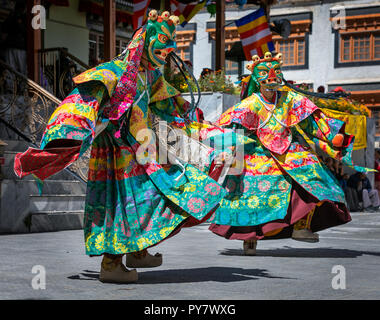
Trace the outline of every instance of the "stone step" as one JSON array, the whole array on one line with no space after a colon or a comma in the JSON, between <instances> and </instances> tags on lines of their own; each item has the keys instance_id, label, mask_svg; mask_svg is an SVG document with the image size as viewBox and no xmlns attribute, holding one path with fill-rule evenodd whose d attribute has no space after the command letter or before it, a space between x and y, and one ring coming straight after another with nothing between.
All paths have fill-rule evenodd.
<instances>
[{"instance_id":1,"label":"stone step","mask_svg":"<svg viewBox=\"0 0 380 320\"><path fill-rule=\"evenodd\" d=\"M85 195L84 194L80 195L41 195L43 196L35 195L30 195L30 204L29 211L34 213L50 211L68 211L66 212L84 210L85 202Z\"/></svg>"},{"instance_id":2,"label":"stone step","mask_svg":"<svg viewBox=\"0 0 380 320\"><path fill-rule=\"evenodd\" d=\"M42 195L54 194L61 195L82 195L86 193L86 184L80 181L72 180L45 180L43 184ZM36 181L27 177L15 180L11 179L6 179L2 181L2 187L5 191L8 187L9 189L18 190L22 189L24 190L28 190L28 195L39 195L39 192Z\"/></svg>"},{"instance_id":3,"label":"stone step","mask_svg":"<svg viewBox=\"0 0 380 320\"><path fill-rule=\"evenodd\" d=\"M83 210L78 210L76 211L46 211L32 212L25 221L26 226L30 232L53 232L67 230L75 230L82 229L83 227L84 214Z\"/></svg>"},{"instance_id":4,"label":"stone step","mask_svg":"<svg viewBox=\"0 0 380 320\"><path fill-rule=\"evenodd\" d=\"M17 176L15 175L13 167L14 167L14 159L17 152L9 151L5 150L4 153L3 158L4 156L4 163L1 167L1 171L2 173L3 179L17 179Z\"/></svg>"},{"instance_id":5,"label":"stone step","mask_svg":"<svg viewBox=\"0 0 380 320\"><path fill-rule=\"evenodd\" d=\"M3 140L7 145L4 149L4 164L1 168L2 173L1 190L2 201L0 203L0 232L14 233L33 232L51 232L65 230L74 230L83 228L83 222L86 188L86 184L78 180L68 172L64 170L56 174L45 180L43 184L42 194L40 196L36 181L30 176L19 179L14 172L14 158L17 153L24 152L28 149L29 144L23 141L13 140Z\"/></svg>"}]
</instances>

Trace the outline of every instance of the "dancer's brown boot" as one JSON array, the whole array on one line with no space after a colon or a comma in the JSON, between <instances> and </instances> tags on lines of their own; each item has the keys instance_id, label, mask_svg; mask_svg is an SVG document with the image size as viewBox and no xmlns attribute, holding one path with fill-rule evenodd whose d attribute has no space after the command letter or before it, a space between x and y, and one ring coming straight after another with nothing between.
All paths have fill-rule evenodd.
<instances>
[{"instance_id":1,"label":"dancer's brown boot","mask_svg":"<svg viewBox=\"0 0 380 320\"><path fill-rule=\"evenodd\" d=\"M101 265L101 270L99 280L105 283L132 283L137 282L138 278L137 270L128 270L122 263L122 256L116 256L104 255Z\"/></svg>"},{"instance_id":2,"label":"dancer's brown boot","mask_svg":"<svg viewBox=\"0 0 380 320\"><path fill-rule=\"evenodd\" d=\"M254 256L256 255L256 251L257 241L255 240L244 240L243 246L245 255Z\"/></svg>"},{"instance_id":3,"label":"dancer's brown boot","mask_svg":"<svg viewBox=\"0 0 380 320\"><path fill-rule=\"evenodd\" d=\"M136 268L148 268L157 267L161 265L162 265L162 255L158 253L157 252L154 256L148 253L146 249L141 251L132 253L128 253L126 256L126 265L127 267Z\"/></svg>"},{"instance_id":4,"label":"dancer's brown boot","mask_svg":"<svg viewBox=\"0 0 380 320\"><path fill-rule=\"evenodd\" d=\"M292 235L292 239L299 241L308 242L313 242L311 243L319 242L319 236L317 233L313 233L311 230L307 229L302 229L298 230L294 229Z\"/></svg>"},{"instance_id":5,"label":"dancer's brown boot","mask_svg":"<svg viewBox=\"0 0 380 320\"><path fill-rule=\"evenodd\" d=\"M295 223L293 228L292 239L299 241L308 242L313 242L311 243L319 242L319 236L317 233L313 233L310 229L311 229L311 223L313 215L315 211L315 207L313 210L311 210L305 218L299 220Z\"/></svg>"}]
</instances>

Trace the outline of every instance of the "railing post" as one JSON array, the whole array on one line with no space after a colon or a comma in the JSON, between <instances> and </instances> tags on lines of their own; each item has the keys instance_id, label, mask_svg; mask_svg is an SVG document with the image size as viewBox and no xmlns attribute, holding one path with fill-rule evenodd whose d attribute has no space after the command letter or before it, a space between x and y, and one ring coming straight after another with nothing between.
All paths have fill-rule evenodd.
<instances>
[{"instance_id":1,"label":"railing post","mask_svg":"<svg viewBox=\"0 0 380 320\"><path fill-rule=\"evenodd\" d=\"M41 5L41 0L28 0L27 3L27 61L28 77L37 83L40 83L39 74L39 51L41 48L41 29L34 29L32 26L33 15L32 11L33 7L37 5Z\"/></svg>"},{"instance_id":2,"label":"railing post","mask_svg":"<svg viewBox=\"0 0 380 320\"><path fill-rule=\"evenodd\" d=\"M1 205L2 199L2 186L3 176L2 167L3 167L5 162L4 153L4 149L7 144L1 140L0 141L0 215L1 217L2 203Z\"/></svg>"},{"instance_id":3,"label":"railing post","mask_svg":"<svg viewBox=\"0 0 380 320\"><path fill-rule=\"evenodd\" d=\"M5 162L4 153L4 149L7 144L5 142L0 139L0 196L1 194L1 183L3 179L2 167L3 167Z\"/></svg>"},{"instance_id":4,"label":"railing post","mask_svg":"<svg viewBox=\"0 0 380 320\"><path fill-rule=\"evenodd\" d=\"M215 63L216 61L215 67L216 71L221 70L225 68L225 1L216 1L216 51L215 49L216 58Z\"/></svg>"},{"instance_id":5,"label":"railing post","mask_svg":"<svg viewBox=\"0 0 380 320\"><path fill-rule=\"evenodd\" d=\"M116 5L115 0L105 0L104 3L104 57L106 61L112 60L116 55Z\"/></svg>"}]
</instances>

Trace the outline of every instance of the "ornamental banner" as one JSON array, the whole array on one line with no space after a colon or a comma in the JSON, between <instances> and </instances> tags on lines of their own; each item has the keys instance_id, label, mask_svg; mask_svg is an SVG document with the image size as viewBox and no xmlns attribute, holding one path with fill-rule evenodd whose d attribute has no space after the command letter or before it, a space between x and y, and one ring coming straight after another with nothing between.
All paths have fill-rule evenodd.
<instances>
[{"instance_id":1,"label":"ornamental banner","mask_svg":"<svg viewBox=\"0 0 380 320\"><path fill-rule=\"evenodd\" d=\"M354 115L330 109L322 108L321 110L329 117L337 119L345 122L346 124L345 130L347 134L355 135L354 147L353 145L353 150L357 150L362 149L367 147L367 135L366 116L362 115Z\"/></svg>"}]
</instances>

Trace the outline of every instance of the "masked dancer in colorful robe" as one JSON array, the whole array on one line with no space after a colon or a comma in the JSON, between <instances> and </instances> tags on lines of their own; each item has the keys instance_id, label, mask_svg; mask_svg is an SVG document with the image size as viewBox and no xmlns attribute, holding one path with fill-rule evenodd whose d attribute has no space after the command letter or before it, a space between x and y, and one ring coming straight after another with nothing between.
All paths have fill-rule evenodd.
<instances>
[{"instance_id":1,"label":"masked dancer in colorful robe","mask_svg":"<svg viewBox=\"0 0 380 320\"><path fill-rule=\"evenodd\" d=\"M338 182L320 160L315 151L315 145L334 158L353 168L351 156L353 148L354 137L345 133L345 125L342 121L326 117L322 111L306 97L289 88L285 89L281 67L281 53L274 56L269 52L263 57L253 56L248 68L252 72L245 88L245 99L222 114L216 124L220 126L242 131L246 140L251 140L244 147L241 164L241 170L236 170L238 166L236 161L228 171L223 185L229 193L221 202L211 220L210 231L227 239L244 240L244 251L246 255L256 255L257 240L268 239L292 238L296 240L311 242L319 241L317 231L349 222L351 218L345 202L344 193ZM231 157L233 148L220 147L218 159ZM355 170L367 170L356 166Z\"/></svg>"},{"instance_id":2,"label":"masked dancer in colorful robe","mask_svg":"<svg viewBox=\"0 0 380 320\"><path fill-rule=\"evenodd\" d=\"M190 106L164 79L158 68L163 65L168 54L176 48L175 30L180 18L165 12L160 16L152 9L147 25L137 31L124 53L113 60L89 70L74 78L76 88L61 104L50 118L39 149L31 148L16 157L15 172L21 177L32 174L42 181L76 161L91 146L91 150L84 217L85 254L92 256L103 256L100 275L100 281L125 283L138 281L137 271L126 268L154 267L162 264L161 254L152 255L147 252L148 248L177 233L180 228L192 226L208 219L225 194L224 189L206 174L190 164L167 165L159 162L156 151L149 147L144 147L150 138L144 132L152 128L153 119L157 118L180 128L184 128L184 120L181 116ZM126 253L126 264L121 261Z\"/></svg>"}]
</instances>

